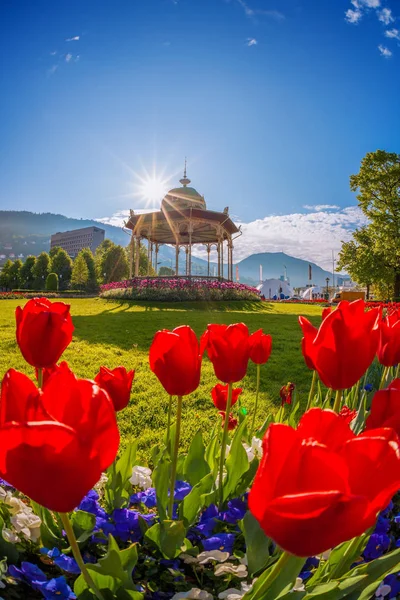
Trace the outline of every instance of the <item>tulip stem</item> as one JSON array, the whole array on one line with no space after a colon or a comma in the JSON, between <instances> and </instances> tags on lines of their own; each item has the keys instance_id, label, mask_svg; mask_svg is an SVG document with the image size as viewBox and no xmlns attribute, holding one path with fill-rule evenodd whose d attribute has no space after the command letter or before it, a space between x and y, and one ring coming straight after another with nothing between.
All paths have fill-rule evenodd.
<instances>
[{"instance_id":1,"label":"tulip stem","mask_svg":"<svg viewBox=\"0 0 400 600\"><path fill-rule=\"evenodd\" d=\"M260 364L256 364L257 370L256 390L256 394L254 410L254 411L251 428L250 431L250 444L253 437L254 430L255 426L256 417L258 406L259 391L260 383Z\"/></svg>"},{"instance_id":2,"label":"tulip stem","mask_svg":"<svg viewBox=\"0 0 400 600\"><path fill-rule=\"evenodd\" d=\"M76 539L71 523L67 514L65 513L59 513L65 531L70 544L73 555L78 565L81 570L83 578L88 586L94 593L98 600L104 600L104 597L101 592L97 587L89 573L84 562Z\"/></svg>"},{"instance_id":3,"label":"tulip stem","mask_svg":"<svg viewBox=\"0 0 400 600\"><path fill-rule=\"evenodd\" d=\"M232 383L228 383L228 388L227 401L222 439L219 472L219 487L220 491L219 496L219 502L220 510L222 510L223 500L223 473L225 460L225 456L228 436L229 418L231 406L232 398Z\"/></svg>"},{"instance_id":4,"label":"tulip stem","mask_svg":"<svg viewBox=\"0 0 400 600\"><path fill-rule=\"evenodd\" d=\"M37 375L38 381L38 386L41 390L43 386L43 368L38 368L38 377Z\"/></svg>"},{"instance_id":5,"label":"tulip stem","mask_svg":"<svg viewBox=\"0 0 400 600\"><path fill-rule=\"evenodd\" d=\"M174 451L172 459L171 476L170 493L170 497L169 514L171 521L173 518L174 495L176 478L178 456L180 436L181 423L182 411L182 396L178 396L177 416L176 421L175 441L174 446Z\"/></svg>"},{"instance_id":6,"label":"tulip stem","mask_svg":"<svg viewBox=\"0 0 400 600\"><path fill-rule=\"evenodd\" d=\"M306 412L311 408L311 404L314 397L315 388L317 380L317 373L314 369L313 374L312 381L309 393L308 400L306 408Z\"/></svg>"},{"instance_id":7,"label":"tulip stem","mask_svg":"<svg viewBox=\"0 0 400 600\"><path fill-rule=\"evenodd\" d=\"M169 452L170 431L171 423L172 403L172 395L170 395L169 398L168 412L167 429L166 445Z\"/></svg>"},{"instance_id":8,"label":"tulip stem","mask_svg":"<svg viewBox=\"0 0 400 600\"><path fill-rule=\"evenodd\" d=\"M400 373L400 363L399 363L396 368L395 375L394 374L394 379L398 378Z\"/></svg>"},{"instance_id":9,"label":"tulip stem","mask_svg":"<svg viewBox=\"0 0 400 600\"><path fill-rule=\"evenodd\" d=\"M388 367L384 367L382 374L381 380L380 383L379 390L383 389L385 387L386 383L387 376L388 372Z\"/></svg>"},{"instance_id":10,"label":"tulip stem","mask_svg":"<svg viewBox=\"0 0 400 600\"><path fill-rule=\"evenodd\" d=\"M341 408L341 404L342 400L343 390L337 390L336 392L334 404L333 409L334 412L339 413Z\"/></svg>"}]
</instances>

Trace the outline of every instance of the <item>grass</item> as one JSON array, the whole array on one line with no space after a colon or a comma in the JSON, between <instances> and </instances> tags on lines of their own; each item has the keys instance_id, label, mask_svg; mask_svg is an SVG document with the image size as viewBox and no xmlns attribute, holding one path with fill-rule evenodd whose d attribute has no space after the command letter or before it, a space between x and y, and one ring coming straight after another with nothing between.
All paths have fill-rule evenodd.
<instances>
[{"instance_id":1,"label":"grass","mask_svg":"<svg viewBox=\"0 0 400 600\"><path fill-rule=\"evenodd\" d=\"M93 378L102 364L111 368L121 364L136 371L131 402L118 416L123 447L128 441L137 439L139 443L139 456L146 460L153 445L158 442L164 432L166 424L168 397L148 366L148 350L155 332L160 329L171 329L182 324L189 324L199 336L209 323L227 323L244 322L252 332L260 328L273 336L273 349L269 362L261 367L260 424L270 410L275 411L280 404L279 389L290 380L294 382L302 403L306 402L312 375L305 366L300 348L301 331L296 319L299 314L309 317L314 324L319 324L321 308L316 306L250 302L198 303L160 304L147 302L127 303L97 299L69 299L75 328L73 341L63 357L79 377ZM216 382L211 363L206 358L203 364L201 384L195 393L184 399L182 445L187 446L196 430L200 428L206 437L215 423L216 411L210 399L210 390ZM33 369L24 362L15 340L15 308L21 301L8 300L0 302L0 378L11 366L33 377ZM254 402L256 379L256 370L254 364L249 363L248 375L241 384L243 388L242 403L251 414Z\"/></svg>"}]
</instances>

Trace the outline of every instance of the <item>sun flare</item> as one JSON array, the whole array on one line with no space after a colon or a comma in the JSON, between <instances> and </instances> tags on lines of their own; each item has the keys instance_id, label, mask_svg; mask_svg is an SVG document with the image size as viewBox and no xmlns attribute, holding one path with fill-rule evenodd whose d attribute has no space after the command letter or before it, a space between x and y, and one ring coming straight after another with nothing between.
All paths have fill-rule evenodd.
<instances>
[{"instance_id":1,"label":"sun flare","mask_svg":"<svg viewBox=\"0 0 400 600\"><path fill-rule=\"evenodd\" d=\"M137 195L145 201L148 206L160 203L170 187L170 177L166 178L159 175L146 173L143 177L138 177L139 180L137 186Z\"/></svg>"}]
</instances>

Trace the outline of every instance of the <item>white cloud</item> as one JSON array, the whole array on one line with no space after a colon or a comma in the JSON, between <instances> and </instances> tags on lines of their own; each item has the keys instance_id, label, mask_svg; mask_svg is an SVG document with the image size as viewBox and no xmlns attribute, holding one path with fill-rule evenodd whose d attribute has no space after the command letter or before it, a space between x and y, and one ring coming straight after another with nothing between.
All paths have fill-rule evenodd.
<instances>
[{"instance_id":1,"label":"white cloud","mask_svg":"<svg viewBox=\"0 0 400 600\"><path fill-rule=\"evenodd\" d=\"M316 205L303 205L303 208L307 210L312 210L318 212L328 210L332 210L341 208L337 205L323 204L318 204Z\"/></svg>"},{"instance_id":2,"label":"white cloud","mask_svg":"<svg viewBox=\"0 0 400 600\"><path fill-rule=\"evenodd\" d=\"M67 63L70 62L73 57L72 54L68 53L65 56L65 60Z\"/></svg>"},{"instance_id":3,"label":"white cloud","mask_svg":"<svg viewBox=\"0 0 400 600\"><path fill-rule=\"evenodd\" d=\"M388 25L395 20L392 15L391 9L385 8L381 9L383 10L378 11L377 16L378 14L378 19L386 25Z\"/></svg>"},{"instance_id":4,"label":"white cloud","mask_svg":"<svg viewBox=\"0 0 400 600\"><path fill-rule=\"evenodd\" d=\"M282 20L286 18L283 13L277 10L273 10L255 9L251 8L248 3L244 0L237 0L237 3L243 8L244 12L247 17L254 17L258 15L264 16L272 18L276 20Z\"/></svg>"},{"instance_id":5,"label":"white cloud","mask_svg":"<svg viewBox=\"0 0 400 600\"><path fill-rule=\"evenodd\" d=\"M379 45L378 48L381 55L382 56L386 58L390 58L392 55L392 51L386 47L382 45Z\"/></svg>"},{"instance_id":6,"label":"white cloud","mask_svg":"<svg viewBox=\"0 0 400 600\"><path fill-rule=\"evenodd\" d=\"M97 218L96 221L106 224L111 225L118 227L123 227L125 222L129 218L130 212L129 208L125 210L121 210L115 213L110 217ZM154 212L154 209L135 209L135 214L144 214Z\"/></svg>"},{"instance_id":7,"label":"white cloud","mask_svg":"<svg viewBox=\"0 0 400 600\"><path fill-rule=\"evenodd\" d=\"M257 45L258 42L257 41L255 38L248 38L247 41L247 46L249 46L249 47Z\"/></svg>"},{"instance_id":8,"label":"white cloud","mask_svg":"<svg viewBox=\"0 0 400 600\"><path fill-rule=\"evenodd\" d=\"M354 10L350 9L348 9L345 14L345 20L350 23L353 24L357 23L361 20L362 16L362 12L358 9Z\"/></svg>"},{"instance_id":9,"label":"white cloud","mask_svg":"<svg viewBox=\"0 0 400 600\"><path fill-rule=\"evenodd\" d=\"M385 31L385 36L389 38L396 39L400 41L400 31L397 29L393 28L393 29Z\"/></svg>"},{"instance_id":10,"label":"white cloud","mask_svg":"<svg viewBox=\"0 0 400 600\"><path fill-rule=\"evenodd\" d=\"M78 41L80 40L80 36L73 36L75 37L67 38L65 41L67 42Z\"/></svg>"},{"instance_id":11,"label":"white cloud","mask_svg":"<svg viewBox=\"0 0 400 600\"><path fill-rule=\"evenodd\" d=\"M348 241L351 237L353 230L367 223L366 218L358 207L353 206L326 212L314 209L314 212L279 215L272 215L247 223L235 219L236 224L241 226L243 233L234 243L234 251L235 261L241 260L254 253L267 252L278 252L282 251L292 256L315 262L325 268L330 267L332 262L332 250L336 253L340 250L342 241ZM129 209L116 213L111 217L96 219L101 222L119 226L129 217ZM207 258L206 250L203 251L202 246L194 246L193 254L202 258ZM145 211L134 211L137 213Z\"/></svg>"},{"instance_id":12,"label":"white cloud","mask_svg":"<svg viewBox=\"0 0 400 600\"><path fill-rule=\"evenodd\" d=\"M50 52L50 55L53 56L57 55L57 51L54 51Z\"/></svg>"},{"instance_id":13,"label":"white cloud","mask_svg":"<svg viewBox=\"0 0 400 600\"><path fill-rule=\"evenodd\" d=\"M48 69L47 74L49 76L55 75L54 74L58 68L58 65L54 65Z\"/></svg>"}]
</instances>

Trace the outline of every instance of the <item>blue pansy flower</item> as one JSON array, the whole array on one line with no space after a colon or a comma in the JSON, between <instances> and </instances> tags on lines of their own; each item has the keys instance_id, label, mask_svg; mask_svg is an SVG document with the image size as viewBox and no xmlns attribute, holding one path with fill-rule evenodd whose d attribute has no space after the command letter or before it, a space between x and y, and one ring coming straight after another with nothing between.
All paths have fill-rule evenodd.
<instances>
[{"instance_id":1,"label":"blue pansy flower","mask_svg":"<svg viewBox=\"0 0 400 600\"><path fill-rule=\"evenodd\" d=\"M195 528L200 533L207 537L211 535L215 527L219 514L217 507L212 503L201 515L198 523Z\"/></svg>"},{"instance_id":2,"label":"blue pansy flower","mask_svg":"<svg viewBox=\"0 0 400 600\"><path fill-rule=\"evenodd\" d=\"M71 600L76 599L76 596L68 585L64 577L63 576L56 578L54 578L43 584L40 590L46 600Z\"/></svg>"},{"instance_id":3,"label":"blue pansy flower","mask_svg":"<svg viewBox=\"0 0 400 600\"><path fill-rule=\"evenodd\" d=\"M400 574L391 574L393 575L389 575L384 579L383 583L389 586L390 586L391 590L388 596L387 597L388 600L396 600L398 597L400 593Z\"/></svg>"},{"instance_id":4,"label":"blue pansy flower","mask_svg":"<svg viewBox=\"0 0 400 600\"><path fill-rule=\"evenodd\" d=\"M390 528L390 520L386 518L380 514L378 517L374 532L374 533L381 534L387 534Z\"/></svg>"},{"instance_id":5,"label":"blue pansy flower","mask_svg":"<svg viewBox=\"0 0 400 600\"><path fill-rule=\"evenodd\" d=\"M69 573L74 574L80 574L80 569L75 559L74 558L61 553L58 548L54 548L50 550L46 548L41 548L40 553L46 555L53 560L54 564L63 570Z\"/></svg>"},{"instance_id":6,"label":"blue pansy flower","mask_svg":"<svg viewBox=\"0 0 400 600\"><path fill-rule=\"evenodd\" d=\"M132 542L139 541L142 537L139 519L139 512L126 509L116 509L113 513L113 518L115 522L115 533L123 542L132 541Z\"/></svg>"},{"instance_id":7,"label":"blue pansy flower","mask_svg":"<svg viewBox=\"0 0 400 600\"><path fill-rule=\"evenodd\" d=\"M390 539L388 535L384 534L377 534L375 533L371 535L363 554L367 561L373 560L381 556L387 551L390 546Z\"/></svg>"},{"instance_id":8,"label":"blue pansy flower","mask_svg":"<svg viewBox=\"0 0 400 600\"><path fill-rule=\"evenodd\" d=\"M83 499L79 505L77 509L93 514L97 517L104 519L107 519L108 516L106 512L100 505L98 501L99 497L98 493L92 489L88 493Z\"/></svg>"},{"instance_id":9,"label":"blue pansy flower","mask_svg":"<svg viewBox=\"0 0 400 600\"><path fill-rule=\"evenodd\" d=\"M384 517L385 517L393 510L394 506L393 501L390 501L390 502L386 508L382 511L381 511L380 515Z\"/></svg>"},{"instance_id":10,"label":"blue pansy flower","mask_svg":"<svg viewBox=\"0 0 400 600\"><path fill-rule=\"evenodd\" d=\"M373 389L373 385L371 383L367 383L364 387L364 390L368 392L371 392Z\"/></svg>"},{"instance_id":11,"label":"blue pansy flower","mask_svg":"<svg viewBox=\"0 0 400 600\"><path fill-rule=\"evenodd\" d=\"M244 516L247 511L247 503L240 498L236 498L228 502L228 510L221 514L221 520L231 524L236 524L240 520L242 520Z\"/></svg>"},{"instance_id":12,"label":"blue pansy flower","mask_svg":"<svg viewBox=\"0 0 400 600\"><path fill-rule=\"evenodd\" d=\"M155 488L148 488L147 490L139 492L131 496L130 500L131 504L138 504L142 503L148 508L153 508L157 505L156 496L156 492Z\"/></svg>"},{"instance_id":13,"label":"blue pansy flower","mask_svg":"<svg viewBox=\"0 0 400 600\"><path fill-rule=\"evenodd\" d=\"M40 590L43 583L47 581L47 578L43 571L33 563L26 562L22 562L20 568L15 567L14 565L9 565L8 572L10 576L18 580L29 584L33 589Z\"/></svg>"},{"instance_id":14,"label":"blue pansy flower","mask_svg":"<svg viewBox=\"0 0 400 600\"><path fill-rule=\"evenodd\" d=\"M207 539L203 540L202 544L205 551L219 550L232 553L235 540L235 535L233 534L220 533L213 536Z\"/></svg>"},{"instance_id":15,"label":"blue pansy flower","mask_svg":"<svg viewBox=\"0 0 400 600\"><path fill-rule=\"evenodd\" d=\"M177 503L177 501L182 501L190 492L192 488L192 486L188 483L184 481L177 481L175 485L174 499Z\"/></svg>"}]
</instances>

